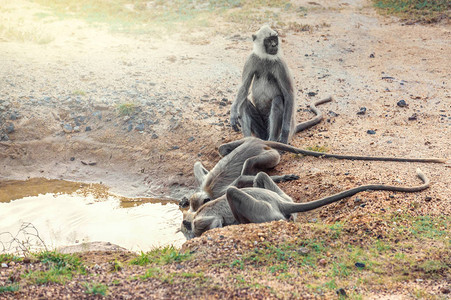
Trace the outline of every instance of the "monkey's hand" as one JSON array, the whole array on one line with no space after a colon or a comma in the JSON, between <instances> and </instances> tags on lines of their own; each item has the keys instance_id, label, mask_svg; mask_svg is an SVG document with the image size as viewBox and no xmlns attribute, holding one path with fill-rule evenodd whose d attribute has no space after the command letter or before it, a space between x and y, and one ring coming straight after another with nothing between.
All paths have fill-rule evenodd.
<instances>
[{"instance_id":1,"label":"monkey's hand","mask_svg":"<svg viewBox=\"0 0 451 300\"><path fill-rule=\"evenodd\" d=\"M239 126L240 128L240 124L239 119L240 119L238 114L234 112L231 112L230 121L231 127L232 125L233 130L237 132L240 131Z\"/></svg>"}]
</instances>

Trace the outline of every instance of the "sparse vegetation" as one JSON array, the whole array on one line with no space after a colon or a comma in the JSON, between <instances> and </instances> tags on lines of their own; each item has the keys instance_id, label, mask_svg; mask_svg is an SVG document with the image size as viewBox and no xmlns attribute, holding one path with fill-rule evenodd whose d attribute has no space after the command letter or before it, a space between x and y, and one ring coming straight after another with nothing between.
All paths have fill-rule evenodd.
<instances>
[{"instance_id":1,"label":"sparse vegetation","mask_svg":"<svg viewBox=\"0 0 451 300\"><path fill-rule=\"evenodd\" d=\"M374 6L379 9L379 11L386 14L398 16L403 20L413 23L417 22L432 23L440 21L444 19L449 19L451 10L451 2L447 0L373 0Z\"/></svg>"},{"instance_id":2,"label":"sparse vegetation","mask_svg":"<svg viewBox=\"0 0 451 300\"><path fill-rule=\"evenodd\" d=\"M183 253L178 249L177 249L171 245L166 247L161 248L157 248L151 251L147 252L143 252L137 257L131 261L131 264L140 265L155 264L159 265L163 265L168 264L174 262L179 262L187 260L191 257L191 253Z\"/></svg>"},{"instance_id":3,"label":"sparse vegetation","mask_svg":"<svg viewBox=\"0 0 451 300\"><path fill-rule=\"evenodd\" d=\"M14 292L18 291L20 287L19 284L12 284L8 285L0 286L0 294L8 292Z\"/></svg>"},{"instance_id":4,"label":"sparse vegetation","mask_svg":"<svg viewBox=\"0 0 451 300\"><path fill-rule=\"evenodd\" d=\"M92 282L90 283L85 283L84 285L86 294L97 295L106 296L108 291L108 286L105 285L101 283Z\"/></svg>"},{"instance_id":5,"label":"sparse vegetation","mask_svg":"<svg viewBox=\"0 0 451 300\"><path fill-rule=\"evenodd\" d=\"M85 268L80 260L77 256L68 254L62 254L55 251L44 251L36 254L36 258L45 266L46 270L43 271L41 270L34 271L32 270L23 274L23 277L31 282L39 285L42 284L46 284L50 282L59 283L64 283L68 280L72 278L75 273L85 273Z\"/></svg>"},{"instance_id":6,"label":"sparse vegetation","mask_svg":"<svg viewBox=\"0 0 451 300\"><path fill-rule=\"evenodd\" d=\"M134 113L136 109L136 105L133 103L124 103L122 104L121 104L117 107L119 115L121 116L125 116L130 115Z\"/></svg>"}]
</instances>

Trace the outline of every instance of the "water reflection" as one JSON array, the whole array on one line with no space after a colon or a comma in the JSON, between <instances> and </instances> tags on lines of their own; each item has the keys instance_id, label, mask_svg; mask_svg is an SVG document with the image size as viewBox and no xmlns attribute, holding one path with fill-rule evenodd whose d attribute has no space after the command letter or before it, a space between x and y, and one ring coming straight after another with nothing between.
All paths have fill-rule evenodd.
<instances>
[{"instance_id":1,"label":"water reflection","mask_svg":"<svg viewBox=\"0 0 451 300\"><path fill-rule=\"evenodd\" d=\"M107 241L134 251L147 251L157 246L164 246L169 245L180 246L185 240L182 234L176 232L182 220L182 214L174 201L143 198L136 199L120 197L109 194L107 189L100 185L84 184L62 181L51 181L43 179L36 179L30 181L0 183L0 233L5 232L15 234L24 222L30 222L39 231L39 236L46 244L50 248L96 241ZM9 237L0 234L0 242L6 243Z\"/></svg>"}]
</instances>

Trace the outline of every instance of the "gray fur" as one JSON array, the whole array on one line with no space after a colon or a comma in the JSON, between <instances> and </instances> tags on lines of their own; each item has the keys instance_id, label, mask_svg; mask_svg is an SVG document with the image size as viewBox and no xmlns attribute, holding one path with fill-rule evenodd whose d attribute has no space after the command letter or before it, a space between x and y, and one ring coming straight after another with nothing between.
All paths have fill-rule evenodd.
<instances>
[{"instance_id":1,"label":"gray fur","mask_svg":"<svg viewBox=\"0 0 451 300\"><path fill-rule=\"evenodd\" d=\"M238 131L238 125L241 125L244 136L250 136L254 134L259 138L288 143L292 136L295 130L295 100L293 88L293 79L281 53L281 49L279 46L276 55L268 54L263 44L264 39L271 36L277 36L277 32L265 25L255 35L253 52L248 58L243 69L242 80L242 84L239 89L237 97L231 108L231 124L234 130ZM261 125L261 119L265 120L266 131L262 132L261 130L254 128L253 123L257 122L258 126ZM248 94L252 83L252 100L248 100ZM248 110L253 107L256 108Z\"/></svg>"},{"instance_id":2,"label":"gray fur","mask_svg":"<svg viewBox=\"0 0 451 300\"><path fill-rule=\"evenodd\" d=\"M427 177L422 173L420 169L417 169L417 176L423 181L422 185L410 187L401 187L385 185L366 185L344 191L340 193L314 201L303 203L296 203L277 186L266 173L261 172L257 174L254 180L253 187L239 189L233 186L228 188L226 194L215 200L205 204L199 208L197 212L186 212L180 229L188 240L201 235L206 231L210 229L241 223L259 223L277 220L287 220L295 217L294 213L309 211L351 196L363 191L372 190L382 190L406 192L417 192L428 188L430 183ZM187 221L190 225L186 226Z\"/></svg>"}]
</instances>

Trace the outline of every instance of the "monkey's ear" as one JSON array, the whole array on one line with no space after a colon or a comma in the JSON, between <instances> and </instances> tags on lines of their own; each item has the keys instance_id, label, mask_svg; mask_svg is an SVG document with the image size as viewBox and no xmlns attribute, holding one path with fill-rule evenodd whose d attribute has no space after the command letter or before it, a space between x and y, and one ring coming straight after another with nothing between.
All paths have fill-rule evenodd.
<instances>
[{"instance_id":1,"label":"monkey's ear","mask_svg":"<svg viewBox=\"0 0 451 300\"><path fill-rule=\"evenodd\" d=\"M252 34L252 38L254 42L255 41L257 37L255 34Z\"/></svg>"}]
</instances>

